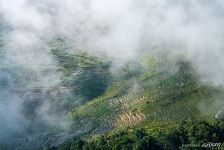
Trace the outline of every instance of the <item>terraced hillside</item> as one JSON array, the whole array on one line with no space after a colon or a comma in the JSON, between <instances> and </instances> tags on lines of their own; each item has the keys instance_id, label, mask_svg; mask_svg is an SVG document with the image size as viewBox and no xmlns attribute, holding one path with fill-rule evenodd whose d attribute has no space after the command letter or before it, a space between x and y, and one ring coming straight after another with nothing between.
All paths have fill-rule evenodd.
<instances>
[{"instance_id":1,"label":"terraced hillside","mask_svg":"<svg viewBox=\"0 0 224 150\"><path fill-rule=\"evenodd\" d=\"M87 145L92 143L94 148L94 141L102 140L103 135L109 141L118 135L122 136L118 138L127 138L133 142L133 136L140 133L135 133L136 128L140 128L142 134L153 141L159 139L159 141L173 133L173 128L178 128L178 133L182 135L182 131L179 133L179 128L182 128L181 122L190 119L196 122L205 121L212 125L217 124L221 125L216 121L222 121L223 117L223 110L222 105L217 105L215 100L224 98L224 94L222 87L218 87L210 86L201 81L196 69L190 63L179 58L171 59L167 57L166 53L155 54L147 54L143 53L134 61L127 63L114 71L110 69L114 66L107 58L95 57L83 52L72 53L68 52L70 48L65 45L62 40L58 39L51 47L51 51L58 65L58 69L62 74L60 83L56 86L45 89L41 87L35 88L31 90L23 89L16 91L20 96L30 100L23 103L28 108L26 112L22 112L30 119L30 130L35 133L35 127L31 123L39 120L31 118L38 118L38 114L43 111L54 115L60 113L60 116L69 116L69 124L66 130L58 128L50 128L43 126L43 130L38 131L38 134L29 133L26 137L16 136L10 143L9 147L0 144L3 149L14 148L20 150L34 148L39 149L89 149L87 148L77 148L77 141L80 137ZM27 74L26 80L23 80L11 73L15 80L16 85L23 87L29 86L30 77L34 78L35 74L24 69L20 74ZM123 148L111 148L120 142L112 142L109 149L120 149ZM4 64L0 69L6 71L8 67ZM221 126L214 131L222 130ZM224 137L217 136L220 141ZM8 86L1 81L2 86ZM37 122L37 126L43 125ZM152 142L157 146L158 142ZM17 68L18 72L23 69ZM189 134L183 132L184 136ZM76 148L72 148L72 143ZM134 149L130 147L126 149ZM174 136L179 137L179 135Z\"/></svg>"},{"instance_id":2,"label":"terraced hillside","mask_svg":"<svg viewBox=\"0 0 224 150\"><path fill-rule=\"evenodd\" d=\"M162 133L167 133L172 129L178 126L179 123L185 120L190 119L199 121L204 120L213 123L222 118L220 111L222 111L222 107L216 106L216 110L211 108L211 103L215 103L212 97L224 98L223 89L218 87L209 86L199 80L199 76L196 70L189 62L183 61L176 61L168 60L165 55L154 56L152 55L144 55L134 62L127 63L119 72L114 75L111 75L107 68L111 64L107 62L102 62L92 59L94 62L88 62L88 64L77 66L75 62L81 58L87 58L87 56L81 55L72 57L71 60L64 63L65 73L72 72L78 68L84 68L92 71L86 71L84 78L76 80L83 80L92 82L89 91L83 91L84 96L90 92L96 93L96 96L88 97L83 105L76 107L69 113L70 117L74 120L72 128L75 130L81 126L84 126L85 135L90 139L109 132L111 134L120 130L125 130L131 128L141 127L153 136L157 136ZM94 73L91 68L97 68L99 64L101 70L96 71L105 78L100 78L102 82L94 82L100 79L96 77L90 77L89 74ZM96 92L96 87L100 88L103 86L102 92ZM201 106L210 111L205 114L206 110L203 110ZM68 77L73 76L69 73L67 73ZM67 67L68 64L73 64L69 67ZM77 93L78 93L83 89L81 88Z\"/></svg>"},{"instance_id":3,"label":"terraced hillside","mask_svg":"<svg viewBox=\"0 0 224 150\"><path fill-rule=\"evenodd\" d=\"M53 44L51 48L52 50L53 55L55 56L57 61L63 72L62 85L73 89L73 93L77 93L76 96L79 96L82 101L83 102L87 101L96 97L104 93L108 85L111 78L109 68L110 62L107 62L101 58L92 57L85 53L79 53L72 55L65 50L70 49L64 45L62 41L59 40Z\"/></svg>"}]
</instances>

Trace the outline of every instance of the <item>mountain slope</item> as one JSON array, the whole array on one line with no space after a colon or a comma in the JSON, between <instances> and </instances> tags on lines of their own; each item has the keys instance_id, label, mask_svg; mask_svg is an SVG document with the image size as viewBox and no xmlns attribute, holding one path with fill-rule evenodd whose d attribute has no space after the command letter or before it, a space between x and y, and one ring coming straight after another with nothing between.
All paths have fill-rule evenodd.
<instances>
[{"instance_id":1,"label":"mountain slope","mask_svg":"<svg viewBox=\"0 0 224 150\"><path fill-rule=\"evenodd\" d=\"M85 135L89 135L94 137L108 132L113 135L115 133L119 130L125 130L129 128L141 127L153 136L157 136L162 133L168 133L173 128L177 127L179 123L187 119L202 120L212 123L216 122L215 116L222 107L210 111L209 113L204 113L200 106L202 105L209 108L211 103L216 102L211 98L214 96L224 97L222 88L218 87L209 86L200 81L198 74L190 63L185 61L169 61L164 54L156 57L152 55L143 55L139 59L134 62L130 62L121 68L120 71L112 75L104 67L99 73L104 75L102 76L109 76L107 86L102 94L98 93L96 97L92 99L89 99L82 105L73 109L69 114L74 121L73 130L75 130L81 126L89 126L84 128L85 130ZM80 80L88 80L88 74ZM91 87L89 92L94 92L95 88ZM110 63L100 62L102 63L97 62L101 65ZM90 82L95 82L94 78L91 78ZM93 73L88 71L84 73L90 74ZM72 62L67 62L67 64L75 64ZM88 94L88 92L83 92L84 94ZM96 64L92 64L90 68ZM96 86L100 86L98 83Z\"/></svg>"}]
</instances>

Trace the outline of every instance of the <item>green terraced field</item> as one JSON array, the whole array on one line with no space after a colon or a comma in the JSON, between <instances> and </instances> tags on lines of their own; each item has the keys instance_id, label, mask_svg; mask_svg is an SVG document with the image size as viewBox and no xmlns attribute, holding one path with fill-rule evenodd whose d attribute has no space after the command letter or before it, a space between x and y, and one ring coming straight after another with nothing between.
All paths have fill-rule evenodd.
<instances>
[{"instance_id":1,"label":"green terraced field","mask_svg":"<svg viewBox=\"0 0 224 150\"><path fill-rule=\"evenodd\" d=\"M89 123L88 128L88 133L81 137L85 141L94 144L90 147L96 145L91 142L101 140L102 135L109 139L118 134L128 131L128 135L136 128L142 129L151 136L164 144L162 139L172 133L174 128L179 128L182 122L188 120L195 120L192 122L202 121L206 121L211 124L216 124L217 120L215 116L221 107L211 110L207 113L201 109L203 107L209 110L210 104L215 102L212 97L224 98L223 90L218 87L209 86L199 80L198 74L190 63L181 60L174 64L164 57L160 59L148 55L138 59L138 61L126 64L115 77L109 73L105 76L110 75L107 86L104 92L87 101L82 105L75 108L68 114L74 122L74 128L76 128L85 121ZM108 71L103 69L101 73L107 72ZM105 63L102 62L97 64L103 65ZM92 64L93 68L96 64ZM116 145L116 142L111 145ZM63 144L62 147L67 145Z\"/></svg>"},{"instance_id":2,"label":"green terraced field","mask_svg":"<svg viewBox=\"0 0 224 150\"><path fill-rule=\"evenodd\" d=\"M199 109L199 105L204 102L209 100L212 95L216 95L218 94L223 97L222 91L220 88L210 87L200 81L196 72L189 62L180 61L175 64L169 62L163 55L161 59L159 59L149 55L141 58L134 63L130 63L124 66L120 72L114 76L109 73L106 67L102 69L100 73L104 76L109 76L107 85L104 92L97 94L92 100L91 98L82 105L73 109L69 114L74 121L78 124L83 120L87 119L94 122L89 133L91 135L99 135L105 132L111 131L110 132L116 131L119 129L130 127L144 127L149 133L156 134L159 132L168 130L176 126L177 123L187 119L206 120L212 123L215 119L214 116L217 111L206 115ZM83 54L71 56L71 59L65 59L69 62L64 62L66 70L70 72L74 71L77 67L84 68L87 70L93 67L105 65L105 62L98 61L97 58L91 58ZM76 61L86 65L77 65ZM80 80L84 80L89 77L86 76ZM90 62L87 67L85 61ZM79 60L83 58L83 62ZM139 69L132 69L137 67ZM169 70L176 70L173 72ZM100 86L99 84L95 86Z\"/></svg>"}]
</instances>

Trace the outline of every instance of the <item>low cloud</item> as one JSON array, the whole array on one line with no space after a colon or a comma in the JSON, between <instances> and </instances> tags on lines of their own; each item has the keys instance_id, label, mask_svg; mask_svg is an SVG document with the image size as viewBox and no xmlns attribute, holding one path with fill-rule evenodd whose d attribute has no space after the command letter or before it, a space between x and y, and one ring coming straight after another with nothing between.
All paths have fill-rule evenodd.
<instances>
[{"instance_id":1,"label":"low cloud","mask_svg":"<svg viewBox=\"0 0 224 150\"><path fill-rule=\"evenodd\" d=\"M58 65L51 53L49 43L56 37L66 38L66 42L71 48L70 52L83 51L87 52L92 55L103 56L113 61L114 65L118 67L125 63L137 59L141 53L145 52L149 53L153 51L162 50L168 51L169 57L181 56L184 59L191 62L197 70L200 76L202 81L214 85L224 85L224 50L224 32L223 28L224 22L224 2L220 0L213 1L203 0L185 0L181 1L175 0L152 0L148 1L138 0L115 0L111 1L105 0L20 0L0 0L0 15L4 23L9 28L5 32L6 36L4 42L4 46L1 47L1 54L12 70L11 72L5 72L9 86L5 92L0 92L0 96L9 100L5 103L1 101L0 106L0 119L6 120L0 127L6 126L15 130L18 126L7 126L16 122L25 128L27 127L27 119L22 117L23 104L28 100L11 92L6 92L13 89L13 84L19 84L12 79L17 75L22 73L12 69L18 67L31 73L33 78L24 86L28 91L40 87L46 90L43 93L60 83L61 73ZM48 110L38 117L48 118L45 120L57 120L58 115L46 115L51 107L49 106ZM46 107L51 100L47 100L42 104ZM5 76L1 75L0 80L4 80Z\"/></svg>"}]
</instances>

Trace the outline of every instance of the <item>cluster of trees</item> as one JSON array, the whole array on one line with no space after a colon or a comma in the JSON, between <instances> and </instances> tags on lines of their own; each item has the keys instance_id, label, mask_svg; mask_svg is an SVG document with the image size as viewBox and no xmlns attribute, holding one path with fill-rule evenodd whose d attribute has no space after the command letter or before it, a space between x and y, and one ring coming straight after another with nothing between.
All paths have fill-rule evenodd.
<instances>
[{"instance_id":1,"label":"cluster of trees","mask_svg":"<svg viewBox=\"0 0 224 150\"><path fill-rule=\"evenodd\" d=\"M103 135L98 138L90 140L90 141L80 139L76 140L73 141L73 142L62 145L58 148L52 148L51 150L100 150L130 150L134 149L139 150L159 150L162 148L161 147L157 141L152 137L146 133L144 129L140 128L139 128L132 131L121 131L117 133L110 135L107 136Z\"/></svg>"},{"instance_id":2,"label":"cluster of trees","mask_svg":"<svg viewBox=\"0 0 224 150\"><path fill-rule=\"evenodd\" d=\"M180 149L185 150L193 150L204 149L208 148L208 147L204 147L205 144L210 143L222 143L224 140L224 121L217 121L217 122L213 124L209 124L208 122L204 121L197 121L187 120L189 121L184 121L179 124L177 128L171 130L167 133L161 133L157 138L157 139L162 145L163 149L172 150L176 150ZM216 149L219 147L215 146L214 147L210 147L211 148Z\"/></svg>"},{"instance_id":3,"label":"cluster of trees","mask_svg":"<svg viewBox=\"0 0 224 150\"><path fill-rule=\"evenodd\" d=\"M185 121L179 124L177 128L173 129L166 133L160 133L155 137L153 137L147 133L143 128L131 129L123 131L118 132L111 135L101 135L100 137L86 140L82 139L74 139L74 141L64 144L57 148L51 148L57 150L164 150L162 149L169 150L186 150L193 149L191 150L198 149L206 149L205 145L209 146L208 142L213 143L210 148L214 149L218 149L221 144L216 144L224 142L224 121L219 121L214 124L210 124L204 121L196 121L188 120L190 121Z\"/></svg>"}]
</instances>

